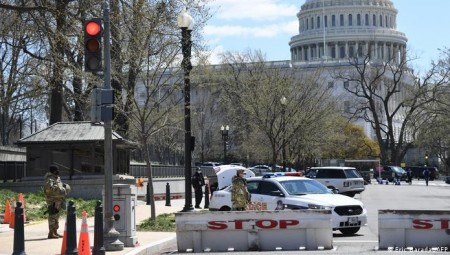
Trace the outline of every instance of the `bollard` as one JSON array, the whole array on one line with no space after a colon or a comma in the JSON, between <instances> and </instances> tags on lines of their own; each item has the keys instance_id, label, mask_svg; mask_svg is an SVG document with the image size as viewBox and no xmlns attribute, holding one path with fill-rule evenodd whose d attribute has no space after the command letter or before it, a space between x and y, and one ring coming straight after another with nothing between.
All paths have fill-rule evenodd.
<instances>
[{"instance_id":1,"label":"bollard","mask_svg":"<svg viewBox=\"0 0 450 255\"><path fill-rule=\"evenodd\" d=\"M105 251L103 233L103 208L101 202L102 201L97 201L97 204L95 209L94 236L94 245L92 251L92 255L105 255Z\"/></svg>"},{"instance_id":2,"label":"bollard","mask_svg":"<svg viewBox=\"0 0 450 255\"><path fill-rule=\"evenodd\" d=\"M209 183L205 183L205 193L204 191L205 196L205 200L204 207L205 209L209 208Z\"/></svg>"},{"instance_id":3,"label":"bollard","mask_svg":"<svg viewBox=\"0 0 450 255\"><path fill-rule=\"evenodd\" d=\"M171 206L170 190L170 185L167 181L166 188L166 202L165 206Z\"/></svg>"},{"instance_id":4,"label":"bollard","mask_svg":"<svg viewBox=\"0 0 450 255\"><path fill-rule=\"evenodd\" d=\"M15 211L14 216L15 220L14 231L14 250L12 254L13 255L26 255L25 251L24 238L24 218L22 204L21 202L17 202Z\"/></svg>"},{"instance_id":5,"label":"bollard","mask_svg":"<svg viewBox=\"0 0 450 255\"><path fill-rule=\"evenodd\" d=\"M76 231L76 209L73 201L69 201L67 208L67 215L66 219L67 229L67 245L65 253L65 255L78 255Z\"/></svg>"}]
</instances>

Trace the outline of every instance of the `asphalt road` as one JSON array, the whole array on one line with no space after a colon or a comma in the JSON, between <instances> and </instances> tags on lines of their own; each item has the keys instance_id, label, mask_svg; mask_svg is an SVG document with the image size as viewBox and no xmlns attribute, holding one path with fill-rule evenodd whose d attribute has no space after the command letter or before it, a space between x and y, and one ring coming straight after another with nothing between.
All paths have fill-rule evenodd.
<instances>
[{"instance_id":1,"label":"asphalt road","mask_svg":"<svg viewBox=\"0 0 450 255\"><path fill-rule=\"evenodd\" d=\"M333 250L309 251L285 251L263 252L228 252L225 254L259 254L263 253L272 254L394 254L448 254L448 252L429 252L394 251L378 250L378 210L394 209L403 210L450 210L450 186L439 180L429 182L429 186L425 185L424 181L420 181L414 180L412 186L402 182L400 186L392 185L381 185L373 181L372 184L366 185L366 190L362 193L355 196L355 199L361 200L364 204L368 211L368 225L364 227L356 234L352 236L343 236L338 230L333 233ZM177 251L176 242L170 247L159 254L182 254ZM222 254L220 253L208 253L211 254Z\"/></svg>"}]
</instances>

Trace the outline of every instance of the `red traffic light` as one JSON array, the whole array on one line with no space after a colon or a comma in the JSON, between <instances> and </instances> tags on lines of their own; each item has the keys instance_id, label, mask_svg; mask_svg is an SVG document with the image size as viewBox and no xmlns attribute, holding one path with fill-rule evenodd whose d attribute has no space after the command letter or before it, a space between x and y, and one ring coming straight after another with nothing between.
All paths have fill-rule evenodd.
<instances>
[{"instance_id":1,"label":"red traffic light","mask_svg":"<svg viewBox=\"0 0 450 255\"><path fill-rule=\"evenodd\" d=\"M101 24L94 20L90 20L92 21L87 22L85 26L85 31L88 35L93 36L94 36L98 35L101 31Z\"/></svg>"},{"instance_id":2,"label":"red traffic light","mask_svg":"<svg viewBox=\"0 0 450 255\"><path fill-rule=\"evenodd\" d=\"M103 71L102 64L102 18L93 18L86 21L83 26L84 32L84 55L85 71L90 72L94 72L94 73L98 72Z\"/></svg>"},{"instance_id":3,"label":"red traffic light","mask_svg":"<svg viewBox=\"0 0 450 255\"><path fill-rule=\"evenodd\" d=\"M120 206L118 205L114 205L113 208L114 213L115 212L119 212L120 210Z\"/></svg>"}]
</instances>

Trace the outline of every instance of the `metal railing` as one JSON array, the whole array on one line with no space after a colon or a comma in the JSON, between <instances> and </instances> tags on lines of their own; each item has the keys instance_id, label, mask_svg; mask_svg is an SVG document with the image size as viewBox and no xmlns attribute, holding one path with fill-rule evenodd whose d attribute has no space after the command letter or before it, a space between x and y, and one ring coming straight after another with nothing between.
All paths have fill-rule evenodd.
<instances>
[{"instance_id":1,"label":"metal railing","mask_svg":"<svg viewBox=\"0 0 450 255\"><path fill-rule=\"evenodd\" d=\"M4 182L11 181L15 182L19 180L25 176L26 168L26 163L24 162L0 162L0 180Z\"/></svg>"},{"instance_id":2,"label":"metal railing","mask_svg":"<svg viewBox=\"0 0 450 255\"><path fill-rule=\"evenodd\" d=\"M15 182L25 177L26 177L26 162L0 162L0 181L6 182L11 181ZM177 166L165 165L152 165L152 176L155 178L184 178L184 165ZM144 177L148 176L147 170L147 166L145 164L137 163L130 163L130 170L128 175L135 177ZM215 175L212 167L202 167L201 169L204 176L210 176ZM196 167L192 167L192 172L196 171Z\"/></svg>"},{"instance_id":3,"label":"metal railing","mask_svg":"<svg viewBox=\"0 0 450 255\"><path fill-rule=\"evenodd\" d=\"M177 166L163 165L152 165L152 176L155 178L166 178L177 177L184 178L184 165ZM144 164L138 164L130 163L130 170L129 175L136 177L144 177L148 176L147 170L147 166ZM212 167L201 167L201 170L204 176L208 176L215 175ZM197 167L192 167L192 173L194 173Z\"/></svg>"}]
</instances>

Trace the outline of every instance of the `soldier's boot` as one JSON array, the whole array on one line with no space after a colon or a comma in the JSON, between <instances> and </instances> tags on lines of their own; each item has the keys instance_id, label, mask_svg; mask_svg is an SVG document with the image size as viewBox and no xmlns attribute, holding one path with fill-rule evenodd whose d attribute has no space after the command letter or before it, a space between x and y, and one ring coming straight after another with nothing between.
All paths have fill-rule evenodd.
<instances>
[{"instance_id":1,"label":"soldier's boot","mask_svg":"<svg viewBox=\"0 0 450 255\"><path fill-rule=\"evenodd\" d=\"M65 237L62 235L58 234L58 231L57 233L56 228L54 232L56 236L57 235L59 237Z\"/></svg>"},{"instance_id":2,"label":"soldier's boot","mask_svg":"<svg viewBox=\"0 0 450 255\"><path fill-rule=\"evenodd\" d=\"M64 237L62 235L58 234L58 227L53 227L52 231L53 229L53 234L58 237Z\"/></svg>"},{"instance_id":3,"label":"soldier's boot","mask_svg":"<svg viewBox=\"0 0 450 255\"><path fill-rule=\"evenodd\" d=\"M48 237L48 239L58 239L59 237L54 230L55 229L51 229L49 232Z\"/></svg>"}]
</instances>

